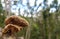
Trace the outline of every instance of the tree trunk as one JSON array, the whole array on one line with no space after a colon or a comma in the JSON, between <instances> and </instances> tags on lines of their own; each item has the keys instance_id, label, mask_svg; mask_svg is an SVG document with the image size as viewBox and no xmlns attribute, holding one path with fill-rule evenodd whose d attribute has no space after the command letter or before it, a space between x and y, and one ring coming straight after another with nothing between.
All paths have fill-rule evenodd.
<instances>
[{"instance_id":1,"label":"tree trunk","mask_svg":"<svg viewBox=\"0 0 60 39\"><path fill-rule=\"evenodd\" d=\"M5 16L10 16L11 14L11 1L10 0L4 0L5 4ZM10 6L7 8L8 4ZM6 2L8 1L8 3Z\"/></svg>"},{"instance_id":2,"label":"tree trunk","mask_svg":"<svg viewBox=\"0 0 60 39\"><path fill-rule=\"evenodd\" d=\"M59 39L59 37L57 33L56 35L56 39Z\"/></svg>"},{"instance_id":3,"label":"tree trunk","mask_svg":"<svg viewBox=\"0 0 60 39\"><path fill-rule=\"evenodd\" d=\"M51 33L49 31L48 38L49 39L51 39Z\"/></svg>"}]
</instances>

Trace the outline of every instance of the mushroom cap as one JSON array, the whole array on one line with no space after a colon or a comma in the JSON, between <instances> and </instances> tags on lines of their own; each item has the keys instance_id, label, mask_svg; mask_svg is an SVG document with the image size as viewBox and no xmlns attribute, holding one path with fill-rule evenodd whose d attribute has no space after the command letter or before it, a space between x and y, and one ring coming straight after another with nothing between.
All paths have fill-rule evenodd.
<instances>
[{"instance_id":1,"label":"mushroom cap","mask_svg":"<svg viewBox=\"0 0 60 39\"><path fill-rule=\"evenodd\" d=\"M9 24L7 25L6 25L2 31L2 33L7 33L7 32L12 33L20 31L20 30L23 28L16 25L10 24ZM11 32L9 32L9 31L10 31Z\"/></svg>"},{"instance_id":2,"label":"mushroom cap","mask_svg":"<svg viewBox=\"0 0 60 39\"><path fill-rule=\"evenodd\" d=\"M19 16L13 15L9 17L8 16L5 20L5 24L7 24L5 25L12 24L23 27L28 26L30 24L27 22L28 21L23 18Z\"/></svg>"}]
</instances>

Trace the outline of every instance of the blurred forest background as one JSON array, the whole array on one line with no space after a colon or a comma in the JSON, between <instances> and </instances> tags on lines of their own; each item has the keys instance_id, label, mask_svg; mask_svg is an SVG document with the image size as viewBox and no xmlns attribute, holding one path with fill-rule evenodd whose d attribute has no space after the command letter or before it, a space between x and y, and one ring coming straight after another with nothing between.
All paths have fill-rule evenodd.
<instances>
[{"instance_id":1,"label":"blurred forest background","mask_svg":"<svg viewBox=\"0 0 60 39\"><path fill-rule=\"evenodd\" d=\"M38 1L37 3L38 0L34 0L34 2L32 1L34 4L35 5L31 6L29 0L26 0L26 4L23 4L24 0L8 0L4 0L2 4L2 0L0 0L0 26L2 29L5 25L4 22L5 18L10 16L13 15L17 15L17 13L19 17L20 16L24 18L29 21L30 26L29 24L28 28L25 28L19 32L17 34L18 37L24 37L24 39L60 39L60 4L58 4L58 0L54 0L49 4L48 5L48 0L44 0L40 3L37 5ZM21 7L22 5L22 8L19 7L18 10L18 12L14 13L16 12L13 13L12 11L14 10L11 10L13 5L16 6L18 6L19 3ZM22 13L21 10L23 7L24 9ZM38 11L38 10L40 7L41 9ZM14 8L15 9L18 7ZM13 3L11 2L13 1ZM3 6L4 5L6 6ZM26 8L24 8L24 7L25 7ZM52 11L52 9L53 9L53 10Z\"/></svg>"}]
</instances>

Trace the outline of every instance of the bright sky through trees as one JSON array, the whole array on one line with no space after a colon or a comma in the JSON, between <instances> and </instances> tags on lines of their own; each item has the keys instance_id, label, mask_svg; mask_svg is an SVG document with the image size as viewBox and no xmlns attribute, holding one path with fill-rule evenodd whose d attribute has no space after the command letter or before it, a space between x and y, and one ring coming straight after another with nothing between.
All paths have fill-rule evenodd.
<instances>
[{"instance_id":1,"label":"bright sky through trees","mask_svg":"<svg viewBox=\"0 0 60 39\"><path fill-rule=\"evenodd\" d=\"M11 5L11 10L12 12L18 13L18 10L20 8L22 13L23 13L24 9L27 9L28 10L26 6L27 0L23 0L23 5L25 5L24 7L18 2L17 5L13 5L15 3L13 2L14 0L11 0L11 3L12 5ZM30 6L32 6L33 8L35 0L29 0ZM41 3L43 3L43 0L39 0L37 1L37 6ZM53 0L48 0L48 5L50 5L52 3ZM4 0L1 0L3 7L5 7ZM42 8L41 7L45 6L42 4L42 6L41 7L39 7L39 9L37 11L41 10ZM55 8L52 8L51 10L55 11ZM60 4L60 0L58 0L58 4ZM18 1L19 1L19 0Z\"/></svg>"}]
</instances>

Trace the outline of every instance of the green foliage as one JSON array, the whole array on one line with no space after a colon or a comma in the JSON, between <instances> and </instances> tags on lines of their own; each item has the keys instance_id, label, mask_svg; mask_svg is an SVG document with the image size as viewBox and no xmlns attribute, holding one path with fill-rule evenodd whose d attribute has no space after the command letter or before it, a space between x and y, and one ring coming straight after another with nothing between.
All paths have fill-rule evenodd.
<instances>
[{"instance_id":1,"label":"green foliage","mask_svg":"<svg viewBox=\"0 0 60 39\"><path fill-rule=\"evenodd\" d=\"M0 16L0 27L4 27L5 23L4 25L4 21L6 17L4 16Z\"/></svg>"},{"instance_id":2,"label":"green foliage","mask_svg":"<svg viewBox=\"0 0 60 39\"><path fill-rule=\"evenodd\" d=\"M31 33L31 37L30 35L31 38L29 39L40 39L40 31L39 27L37 23L33 22Z\"/></svg>"},{"instance_id":3,"label":"green foliage","mask_svg":"<svg viewBox=\"0 0 60 39\"><path fill-rule=\"evenodd\" d=\"M4 27L4 21L5 19L4 12L1 2L0 5L0 27Z\"/></svg>"}]
</instances>

